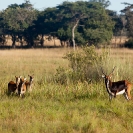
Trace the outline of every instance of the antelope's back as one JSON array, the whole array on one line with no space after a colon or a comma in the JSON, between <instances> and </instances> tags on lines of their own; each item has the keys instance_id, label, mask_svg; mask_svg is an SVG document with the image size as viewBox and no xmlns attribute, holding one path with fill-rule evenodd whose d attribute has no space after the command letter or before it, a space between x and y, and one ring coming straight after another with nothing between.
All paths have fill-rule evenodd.
<instances>
[{"instance_id":1,"label":"antelope's back","mask_svg":"<svg viewBox=\"0 0 133 133\"><path fill-rule=\"evenodd\" d=\"M8 91L13 92L15 91L17 87L16 88L16 83L14 81L10 81L8 84Z\"/></svg>"}]
</instances>

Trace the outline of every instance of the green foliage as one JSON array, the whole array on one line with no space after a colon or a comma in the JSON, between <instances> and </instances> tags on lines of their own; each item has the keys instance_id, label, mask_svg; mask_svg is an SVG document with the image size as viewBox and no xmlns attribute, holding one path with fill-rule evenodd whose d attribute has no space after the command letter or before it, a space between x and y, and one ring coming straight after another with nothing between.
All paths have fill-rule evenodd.
<instances>
[{"instance_id":1,"label":"green foliage","mask_svg":"<svg viewBox=\"0 0 133 133\"><path fill-rule=\"evenodd\" d=\"M125 17L126 21L125 26L127 30L128 34L127 33L128 37L133 38L133 4L126 3L122 3L126 5L126 7L122 10L121 11L123 16Z\"/></svg>"},{"instance_id":2,"label":"green foliage","mask_svg":"<svg viewBox=\"0 0 133 133\"><path fill-rule=\"evenodd\" d=\"M68 82L67 79L67 75L68 75L63 67L59 67L56 71L57 71L55 75L55 79L57 83L64 84L66 84Z\"/></svg>"},{"instance_id":3,"label":"green foliage","mask_svg":"<svg viewBox=\"0 0 133 133\"><path fill-rule=\"evenodd\" d=\"M0 21L0 26L4 32L3 34L12 36L13 45L15 45L17 35L19 40L20 38L20 42L22 46L22 38L24 38L28 45L33 45L34 41L34 39L38 37L38 35L42 35L42 41L44 35L49 35L55 37L57 37L61 42L66 41L72 46L73 44L75 47L75 41L77 45L86 45L87 43L95 46L100 43L108 42L111 38L113 33L112 32L114 25L114 24L106 11L105 7L109 4L108 1L104 0L100 1L81 1L71 2L65 1L61 4L55 7L51 8L47 8L43 11L39 11L35 10L29 0L26 0L25 2L19 5L17 4L13 4L9 5L7 9L2 11L2 25ZM44 41L40 42L42 46Z\"/></svg>"},{"instance_id":4,"label":"green foliage","mask_svg":"<svg viewBox=\"0 0 133 133\"><path fill-rule=\"evenodd\" d=\"M26 31L29 27L33 25L33 20L36 20L38 13L37 11L32 8L32 3L31 5L29 1L26 1L26 3L22 3L21 5L14 4L10 5L7 9L3 10L2 15L1 15L3 20L2 21L3 25L4 25L2 30L4 31L4 35L11 35L12 37L12 43L13 41L12 45L14 48L15 44L15 43L17 39L16 37L20 38L20 35L22 39L22 36L25 37L24 34L25 36L25 29ZM34 37L34 34L33 35Z\"/></svg>"},{"instance_id":5,"label":"green foliage","mask_svg":"<svg viewBox=\"0 0 133 133\"><path fill-rule=\"evenodd\" d=\"M83 44L87 44L85 43L96 45L100 43L107 42L111 39L113 32L112 32L114 25L114 23L108 14L103 6L100 2L88 2L78 1L76 2L65 2L61 5L57 6L57 15L60 21L62 22L60 30L58 30L58 38L62 40L67 40L72 41L72 30L74 26L76 26L76 29L74 30L75 38L76 42L78 45L82 43ZM67 30L67 29L71 29L71 30Z\"/></svg>"},{"instance_id":6,"label":"green foliage","mask_svg":"<svg viewBox=\"0 0 133 133\"><path fill-rule=\"evenodd\" d=\"M88 7L90 10L88 18L87 18L83 21L80 23L83 25L85 25L79 29L83 32L82 33L84 38L89 45L93 45L97 46L99 44L107 42L112 38L113 32L112 32L114 25L114 23L111 18L107 13L105 9L98 3L92 2L94 3L88 4Z\"/></svg>"},{"instance_id":7,"label":"green foliage","mask_svg":"<svg viewBox=\"0 0 133 133\"><path fill-rule=\"evenodd\" d=\"M100 44L107 44L111 39L114 31L114 35L120 35L123 30L123 25L127 30L131 38L132 36L133 27L132 20L132 4L129 4L129 9L127 6L122 12L123 14L119 16L113 11L105 9L111 4L108 0L99 0L79 1L73 2L65 1L59 5L55 7L51 8L47 8L42 11L35 10L29 0L27 0L21 4L12 4L8 6L8 8L0 12L0 34L5 35L12 35L14 43L17 39L14 37L18 36L18 41L19 39L21 44L22 38L26 40L29 45L34 43L34 39L41 35L43 40L43 35L48 35L56 37L62 41L67 41L72 47L72 43L76 42L78 46L87 44L96 46ZM43 45L44 39L42 43Z\"/></svg>"},{"instance_id":8,"label":"green foliage","mask_svg":"<svg viewBox=\"0 0 133 133\"><path fill-rule=\"evenodd\" d=\"M6 10L3 11L3 21L5 24L6 28L8 28L13 31L16 32L20 31L24 31L24 29L26 29L30 26L32 25L32 21L36 19L37 13L34 9L26 9L29 7L21 7L21 5L15 6L17 5L11 5L13 6L9 6ZM24 4L23 2L22 6ZM30 6L31 8L31 5Z\"/></svg>"},{"instance_id":9,"label":"green foliage","mask_svg":"<svg viewBox=\"0 0 133 133\"><path fill-rule=\"evenodd\" d=\"M79 81L84 82L84 81L91 82L93 79L93 81L97 81L99 78L98 68L102 65L101 64L105 59L107 55L107 52L100 53L102 54L96 52L96 50L94 46L89 46L91 47L83 47L81 51L77 51L68 53L65 55L67 56L63 57L69 61L70 69L66 70L64 68L60 68L60 66L57 70L56 77L57 78L57 82L60 82L61 84L66 83L74 83Z\"/></svg>"},{"instance_id":10,"label":"green foliage","mask_svg":"<svg viewBox=\"0 0 133 133\"><path fill-rule=\"evenodd\" d=\"M69 38L71 38L72 34L71 33L71 28L69 27L65 27L58 29L57 33L58 37L60 40L65 41Z\"/></svg>"},{"instance_id":11,"label":"green foliage","mask_svg":"<svg viewBox=\"0 0 133 133\"><path fill-rule=\"evenodd\" d=\"M103 7L107 8L110 4L111 5L110 1L108 0L88 0L91 2L98 2L102 4L103 6Z\"/></svg>"}]
</instances>

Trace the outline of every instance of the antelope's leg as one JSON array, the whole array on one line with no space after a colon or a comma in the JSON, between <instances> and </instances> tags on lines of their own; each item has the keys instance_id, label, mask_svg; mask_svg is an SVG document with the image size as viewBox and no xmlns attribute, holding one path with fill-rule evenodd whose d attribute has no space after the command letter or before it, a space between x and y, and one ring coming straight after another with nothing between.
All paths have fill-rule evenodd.
<instances>
[{"instance_id":1,"label":"antelope's leg","mask_svg":"<svg viewBox=\"0 0 133 133\"><path fill-rule=\"evenodd\" d=\"M127 90L127 94L130 101L131 98L130 92L131 90L131 85L129 84Z\"/></svg>"},{"instance_id":2,"label":"antelope's leg","mask_svg":"<svg viewBox=\"0 0 133 133\"><path fill-rule=\"evenodd\" d=\"M109 95L109 101L113 100L112 99L112 95L110 93Z\"/></svg>"},{"instance_id":3,"label":"antelope's leg","mask_svg":"<svg viewBox=\"0 0 133 133\"><path fill-rule=\"evenodd\" d=\"M130 99L128 96L127 92L125 92L124 95L127 100L131 100Z\"/></svg>"}]
</instances>

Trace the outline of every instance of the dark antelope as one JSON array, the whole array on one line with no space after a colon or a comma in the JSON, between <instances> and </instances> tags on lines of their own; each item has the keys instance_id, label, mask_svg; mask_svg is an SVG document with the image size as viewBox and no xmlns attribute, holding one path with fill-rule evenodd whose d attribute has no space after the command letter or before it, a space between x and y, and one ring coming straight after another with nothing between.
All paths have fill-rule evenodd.
<instances>
[{"instance_id":1,"label":"dark antelope","mask_svg":"<svg viewBox=\"0 0 133 133\"><path fill-rule=\"evenodd\" d=\"M15 92L18 93L18 84L19 86L21 76L17 77L18 76L15 76L16 82L12 81L11 80L8 84L8 94L15 93Z\"/></svg>"},{"instance_id":2,"label":"dark antelope","mask_svg":"<svg viewBox=\"0 0 133 133\"><path fill-rule=\"evenodd\" d=\"M118 95L123 94L128 101L129 99L130 101L131 97L130 93L132 84L128 81L127 80L123 80L115 82L112 82L111 79L113 72L115 68L114 66L114 68L110 74L108 75L106 75L103 71L102 69L103 76L102 74L102 76L105 80L105 84L107 91L108 92L110 101L112 100L112 97L116 97L116 95Z\"/></svg>"}]
</instances>

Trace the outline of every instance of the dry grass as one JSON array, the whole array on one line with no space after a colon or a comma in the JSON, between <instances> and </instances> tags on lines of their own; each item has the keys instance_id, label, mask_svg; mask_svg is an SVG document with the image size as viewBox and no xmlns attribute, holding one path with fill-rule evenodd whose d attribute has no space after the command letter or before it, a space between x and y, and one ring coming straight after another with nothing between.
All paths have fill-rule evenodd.
<instances>
[{"instance_id":1,"label":"dry grass","mask_svg":"<svg viewBox=\"0 0 133 133\"><path fill-rule=\"evenodd\" d=\"M37 76L42 75L42 74L46 75L46 73L50 73L52 70L52 73L55 72L56 68L61 65L64 66L67 62L66 60L62 59L63 56L66 51L70 51L68 49L64 50L64 49L45 49L32 49L28 50L6 50L0 51L0 59L1 67L0 65L1 74L6 76L8 75L12 76L17 75L23 75L27 76L27 74L33 74L33 73Z\"/></svg>"}]
</instances>

